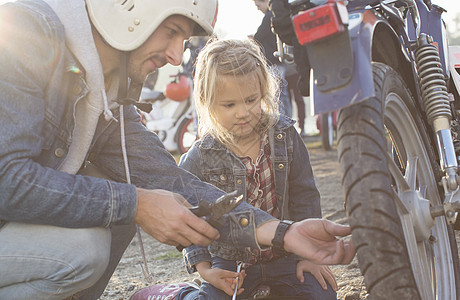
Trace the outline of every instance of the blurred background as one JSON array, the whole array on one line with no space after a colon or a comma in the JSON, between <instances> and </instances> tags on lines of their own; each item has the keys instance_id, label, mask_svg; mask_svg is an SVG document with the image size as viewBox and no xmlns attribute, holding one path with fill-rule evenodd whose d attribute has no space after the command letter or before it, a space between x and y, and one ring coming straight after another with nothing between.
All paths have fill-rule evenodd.
<instances>
[{"instance_id":1,"label":"blurred background","mask_svg":"<svg viewBox=\"0 0 460 300\"><path fill-rule=\"evenodd\" d=\"M263 18L263 13L257 10L253 0L219 0L218 15L215 30L217 37L222 38L244 38L255 33ZM448 11L444 15L444 19L446 23L449 39L449 44L454 45L460 45L460 0L432 0L432 3L436 4ZM156 82L153 87L154 90L164 92L166 85L175 79L174 75L178 74L180 67L176 67L168 65L159 71ZM305 97L306 117L305 123L306 127L306 133L310 135L314 135L318 133L315 117L310 114L310 101L309 97ZM293 116L297 116L294 100L293 102ZM177 103L171 106L171 110L176 110ZM0 0L0 4L10 1L15 0ZM187 51L184 57L187 58Z\"/></svg>"},{"instance_id":2,"label":"blurred background","mask_svg":"<svg viewBox=\"0 0 460 300\"><path fill-rule=\"evenodd\" d=\"M220 38L246 38L247 36L255 33L262 20L263 16L262 12L258 11L253 0L219 0L218 16L215 28L216 35ZM444 16L449 34L449 43L453 45L455 44L460 45L460 0L432 0L433 3L439 5L448 11ZM168 76L160 76L158 80L157 87L165 85L169 79ZM172 67L167 70L162 69L162 73L173 74L176 68Z\"/></svg>"},{"instance_id":3,"label":"blurred background","mask_svg":"<svg viewBox=\"0 0 460 300\"><path fill-rule=\"evenodd\" d=\"M215 30L217 37L222 38L244 38L255 33L263 18L263 13L257 10L253 0L219 0L218 15ZM449 34L449 43L452 45L460 45L460 0L432 0L432 3L442 7L448 12L444 14L444 19L447 25L447 29ZM305 121L307 135L314 135L319 132L316 125L316 118L311 114L309 97L305 97L306 107L306 115L307 117ZM160 90L165 87L170 80L170 75L177 73L177 67L169 66L165 68L162 68L155 88ZM294 100L293 103L293 116L297 115Z\"/></svg>"},{"instance_id":4,"label":"blurred background","mask_svg":"<svg viewBox=\"0 0 460 300\"><path fill-rule=\"evenodd\" d=\"M263 14L259 11L256 8L253 0L219 0L219 12L216 27L216 34L220 37L243 38L250 34L253 34L262 20ZM460 0L432 0L432 3L442 7L448 11L444 16L450 36L450 43L460 45Z\"/></svg>"}]
</instances>

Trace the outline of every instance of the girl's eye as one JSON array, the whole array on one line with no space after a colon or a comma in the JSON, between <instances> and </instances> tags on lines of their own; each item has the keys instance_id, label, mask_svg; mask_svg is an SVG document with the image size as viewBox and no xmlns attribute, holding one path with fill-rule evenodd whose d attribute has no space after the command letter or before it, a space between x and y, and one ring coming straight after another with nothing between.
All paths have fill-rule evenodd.
<instances>
[{"instance_id":1,"label":"girl's eye","mask_svg":"<svg viewBox=\"0 0 460 300\"><path fill-rule=\"evenodd\" d=\"M255 98L249 98L251 99L247 99L246 102L248 103L252 103L258 100Z\"/></svg>"},{"instance_id":2,"label":"girl's eye","mask_svg":"<svg viewBox=\"0 0 460 300\"><path fill-rule=\"evenodd\" d=\"M232 103L228 103L230 104L224 104L224 107L229 108L233 107L234 104Z\"/></svg>"}]
</instances>

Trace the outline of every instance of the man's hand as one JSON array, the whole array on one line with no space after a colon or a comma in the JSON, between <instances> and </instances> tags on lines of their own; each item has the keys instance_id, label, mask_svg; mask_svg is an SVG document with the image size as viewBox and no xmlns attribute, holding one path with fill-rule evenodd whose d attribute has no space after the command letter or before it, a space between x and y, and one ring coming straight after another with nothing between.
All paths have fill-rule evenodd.
<instances>
[{"instance_id":1,"label":"man's hand","mask_svg":"<svg viewBox=\"0 0 460 300\"><path fill-rule=\"evenodd\" d=\"M272 28L274 33L278 35L281 40L285 43L289 45L294 45L294 43L297 39L292 22L288 2L287 0L269 0L269 7L273 14L271 21Z\"/></svg>"},{"instance_id":2,"label":"man's hand","mask_svg":"<svg viewBox=\"0 0 460 300\"><path fill-rule=\"evenodd\" d=\"M138 188L138 206L135 221L144 231L159 241L163 243L176 246L181 245L185 247L195 244L202 246L206 246L210 244L212 240L219 238L219 232L201 218L195 216L187 207L192 207L181 195L162 190L148 190Z\"/></svg>"},{"instance_id":3,"label":"man's hand","mask_svg":"<svg viewBox=\"0 0 460 300\"><path fill-rule=\"evenodd\" d=\"M236 281L236 277L239 277L238 282L238 288L237 295L239 295L245 290L241 287L246 276L245 271L238 272L234 272L218 268L211 268L211 264L208 262L201 262L196 265L197 270L201 277L213 286L225 292L227 295L232 296L234 292Z\"/></svg>"},{"instance_id":4,"label":"man's hand","mask_svg":"<svg viewBox=\"0 0 460 300\"><path fill-rule=\"evenodd\" d=\"M314 263L322 265L349 264L355 255L355 249L351 240L345 241L335 237L345 237L351 233L350 227L338 224L325 219L307 219L302 221L293 223L287 231L284 237L284 249ZM271 246L271 242L274 236L279 221L270 221L258 227L256 233L257 240L260 245Z\"/></svg>"},{"instance_id":5,"label":"man's hand","mask_svg":"<svg viewBox=\"0 0 460 300\"><path fill-rule=\"evenodd\" d=\"M339 289L334 275L328 266L318 265L306 260L298 262L296 270L297 277L302 284L305 280L304 276L304 272L308 272L312 274L320 284L325 291L327 288L326 280L335 292Z\"/></svg>"},{"instance_id":6,"label":"man's hand","mask_svg":"<svg viewBox=\"0 0 460 300\"><path fill-rule=\"evenodd\" d=\"M355 249L351 239L345 241L335 237L344 237L352 233L349 226L341 225L325 219L307 219L302 221L292 224L286 233L284 240L284 247L286 251L294 253L314 263L322 265L349 264L355 255Z\"/></svg>"}]
</instances>

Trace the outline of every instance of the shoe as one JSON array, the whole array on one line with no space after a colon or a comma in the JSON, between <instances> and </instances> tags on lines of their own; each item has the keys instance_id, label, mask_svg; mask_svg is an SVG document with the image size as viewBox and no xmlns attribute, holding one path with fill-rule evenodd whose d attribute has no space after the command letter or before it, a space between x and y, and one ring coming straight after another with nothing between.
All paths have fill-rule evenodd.
<instances>
[{"instance_id":1,"label":"shoe","mask_svg":"<svg viewBox=\"0 0 460 300\"><path fill-rule=\"evenodd\" d=\"M141 289L131 296L130 300L143 300L158 299L171 300L176 299L178 292L187 287L191 287L199 289L196 283L192 282L180 282L182 283L152 285Z\"/></svg>"}]
</instances>

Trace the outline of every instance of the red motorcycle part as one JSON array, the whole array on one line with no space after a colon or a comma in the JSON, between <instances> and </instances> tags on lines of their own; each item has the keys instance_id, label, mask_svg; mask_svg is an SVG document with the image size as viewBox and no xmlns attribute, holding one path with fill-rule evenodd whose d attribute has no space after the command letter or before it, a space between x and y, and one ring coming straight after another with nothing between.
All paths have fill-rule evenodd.
<instances>
[{"instance_id":1,"label":"red motorcycle part","mask_svg":"<svg viewBox=\"0 0 460 300\"><path fill-rule=\"evenodd\" d=\"M337 2L333 3L330 3L313 8L298 14L292 18L298 40L300 44L305 45L332 35L342 32L346 29L344 25L348 23L348 14L345 5L341 2Z\"/></svg>"},{"instance_id":2,"label":"red motorcycle part","mask_svg":"<svg viewBox=\"0 0 460 300\"><path fill-rule=\"evenodd\" d=\"M175 101L181 102L185 100L189 97L191 85L189 80L186 76L182 75L179 76L179 80L178 82L174 81L166 85L165 91L164 93L167 98L172 100Z\"/></svg>"}]
</instances>

